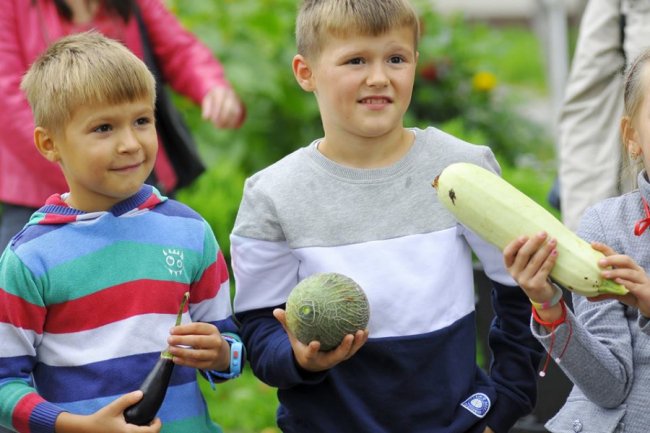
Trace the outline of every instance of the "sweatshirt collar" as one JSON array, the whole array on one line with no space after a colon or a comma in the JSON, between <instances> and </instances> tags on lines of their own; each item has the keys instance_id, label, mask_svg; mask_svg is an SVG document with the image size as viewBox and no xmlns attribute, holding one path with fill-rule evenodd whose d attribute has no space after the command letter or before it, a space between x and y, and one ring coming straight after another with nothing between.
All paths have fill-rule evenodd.
<instances>
[{"instance_id":1,"label":"sweatshirt collar","mask_svg":"<svg viewBox=\"0 0 650 433\"><path fill-rule=\"evenodd\" d=\"M28 224L31 225L38 224L42 225L55 224L65 224L80 221L84 221L93 220L107 214L111 214L116 217L133 214L133 213L152 209L159 204L167 200L155 187L145 184L140 189L136 194L118 203L107 211L87 212L70 207L65 201L66 194L54 194L47 199L45 205L33 214Z\"/></svg>"}]
</instances>

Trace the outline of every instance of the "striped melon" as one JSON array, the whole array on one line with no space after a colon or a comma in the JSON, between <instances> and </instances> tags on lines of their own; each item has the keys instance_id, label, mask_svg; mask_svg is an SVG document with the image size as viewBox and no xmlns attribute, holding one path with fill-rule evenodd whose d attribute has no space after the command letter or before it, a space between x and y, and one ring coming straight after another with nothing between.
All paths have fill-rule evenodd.
<instances>
[{"instance_id":1,"label":"striped melon","mask_svg":"<svg viewBox=\"0 0 650 433\"><path fill-rule=\"evenodd\" d=\"M301 343L308 344L312 341L320 341L320 351L328 351L336 348L347 334L353 334L366 328L369 320L369 304L363 289L352 279L344 275L336 273L316 273L300 281L292 290L286 302L286 323L289 330Z\"/></svg>"}]
</instances>

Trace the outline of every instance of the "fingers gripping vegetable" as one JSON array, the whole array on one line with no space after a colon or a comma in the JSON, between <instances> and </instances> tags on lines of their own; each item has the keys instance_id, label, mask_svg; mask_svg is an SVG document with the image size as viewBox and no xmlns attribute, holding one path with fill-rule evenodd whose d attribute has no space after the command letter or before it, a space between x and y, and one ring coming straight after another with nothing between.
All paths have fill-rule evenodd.
<instances>
[{"instance_id":1,"label":"fingers gripping vegetable","mask_svg":"<svg viewBox=\"0 0 650 433\"><path fill-rule=\"evenodd\" d=\"M487 241L502 249L520 235L532 236L542 231L548 233L549 237L557 240L558 259L550 275L553 280L572 291L588 297L604 294L624 294L628 292L623 286L601 277L597 262L603 255L567 228L556 218L541 206L494 173L477 165L466 163L455 163L446 167L434 181L433 185L436 189L439 201L454 214L459 221Z\"/></svg>"},{"instance_id":2,"label":"fingers gripping vegetable","mask_svg":"<svg viewBox=\"0 0 650 433\"><path fill-rule=\"evenodd\" d=\"M125 419L128 423L143 426L151 423L161 406L165 396L174 367L173 358L167 349L161 353L160 357L153 369L149 373L140 387L144 394L142 400L126 409L124 413ZM176 326L180 325L183 312L189 297L189 292L185 292L176 320Z\"/></svg>"}]
</instances>

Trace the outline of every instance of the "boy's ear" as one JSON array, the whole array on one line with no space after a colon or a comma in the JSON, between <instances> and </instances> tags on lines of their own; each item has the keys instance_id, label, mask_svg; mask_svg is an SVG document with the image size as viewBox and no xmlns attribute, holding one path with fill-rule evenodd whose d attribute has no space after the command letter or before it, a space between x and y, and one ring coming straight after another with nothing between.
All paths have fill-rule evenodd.
<instances>
[{"instance_id":1,"label":"boy's ear","mask_svg":"<svg viewBox=\"0 0 650 433\"><path fill-rule=\"evenodd\" d=\"M294 56L292 63L292 67L296 80L303 90L310 92L314 91L315 87L313 83L313 72L311 67L306 59L302 55L298 54L299 55Z\"/></svg>"},{"instance_id":2,"label":"boy's ear","mask_svg":"<svg viewBox=\"0 0 650 433\"><path fill-rule=\"evenodd\" d=\"M48 130L42 127L36 127L34 131L34 143L38 151L42 155L48 160L55 163L59 161L60 159L59 153L53 137Z\"/></svg>"}]
</instances>

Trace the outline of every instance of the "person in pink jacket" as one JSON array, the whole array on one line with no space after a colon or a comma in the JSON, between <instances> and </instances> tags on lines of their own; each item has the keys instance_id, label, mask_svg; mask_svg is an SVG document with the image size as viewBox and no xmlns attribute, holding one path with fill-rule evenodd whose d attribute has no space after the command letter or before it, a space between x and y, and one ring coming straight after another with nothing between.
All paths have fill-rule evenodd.
<instances>
[{"instance_id":1,"label":"person in pink jacket","mask_svg":"<svg viewBox=\"0 0 650 433\"><path fill-rule=\"evenodd\" d=\"M32 132L34 128L33 118L25 96L19 88L20 80L31 64L52 42L68 34L94 29L125 44L137 57L144 58L145 50L136 11L140 16L162 75L172 89L201 105L203 118L210 121L218 128L237 128L244 122L246 108L224 75L224 68L208 48L182 26L161 0L0 0L0 94L2 98L0 113L4 130L0 137L0 201L2 208L0 219L0 252L25 224L35 209L53 193L65 190L66 184L60 169L40 157L33 142ZM176 189L178 177L163 146L159 146L159 151L154 172L158 188L168 195Z\"/></svg>"}]
</instances>

